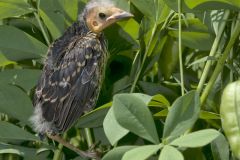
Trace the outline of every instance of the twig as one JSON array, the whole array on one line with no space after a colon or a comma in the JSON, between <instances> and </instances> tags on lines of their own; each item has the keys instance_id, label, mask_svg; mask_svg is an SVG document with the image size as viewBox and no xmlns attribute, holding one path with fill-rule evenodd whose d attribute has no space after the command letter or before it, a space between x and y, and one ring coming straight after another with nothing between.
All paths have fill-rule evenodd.
<instances>
[{"instance_id":1,"label":"twig","mask_svg":"<svg viewBox=\"0 0 240 160\"><path fill-rule=\"evenodd\" d=\"M56 141L66 147L80 155L81 157L88 158L93 158L99 160L100 160L99 155L99 153L98 152L90 151L83 151L74 146L59 136L57 135L53 135L55 136L47 134L48 137L53 140Z\"/></svg>"}]
</instances>

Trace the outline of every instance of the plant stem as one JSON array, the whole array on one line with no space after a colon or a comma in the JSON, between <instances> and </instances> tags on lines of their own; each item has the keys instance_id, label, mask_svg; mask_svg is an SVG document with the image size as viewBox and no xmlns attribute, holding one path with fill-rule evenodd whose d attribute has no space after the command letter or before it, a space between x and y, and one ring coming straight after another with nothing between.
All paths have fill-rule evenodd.
<instances>
[{"instance_id":1,"label":"plant stem","mask_svg":"<svg viewBox=\"0 0 240 160\"><path fill-rule=\"evenodd\" d=\"M61 142L60 144L59 142L58 147L54 152L54 155L53 160L58 160L62 159L61 156L62 156L62 152L61 154L63 148L63 144ZM63 135L63 139L66 139L67 138L67 134L65 132Z\"/></svg>"},{"instance_id":2,"label":"plant stem","mask_svg":"<svg viewBox=\"0 0 240 160\"><path fill-rule=\"evenodd\" d=\"M44 38L48 46L50 45L50 42L46 32L41 21L38 13L34 12L35 17L39 25Z\"/></svg>"},{"instance_id":3,"label":"plant stem","mask_svg":"<svg viewBox=\"0 0 240 160\"><path fill-rule=\"evenodd\" d=\"M226 10L223 18L223 22L221 23L219 29L217 34L216 32L216 37L213 43L213 45L209 54L209 58L210 57L214 56L219 45L219 43L220 41L225 28L227 20L230 14L230 11L228 10ZM206 80L209 73L210 68L212 63L211 61L207 61L203 71L202 74L200 81L198 85L197 90L200 92L198 93L202 92L202 90Z\"/></svg>"},{"instance_id":4,"label":"plant stem","mask_svg":"<svg viewBox=\"0 0 240 160\"><path fill-rule=\"evenodd\" d=\"M239 36L240 32L240 20L239 22L240 16L240 12L239 12L236 24L234 29L233 34L230 39L229 44L228 42L227 46L224 51L222 56L219 60L215 69L212 76L211 77L208 83L201 96L201 104L203 105L206 99L216 80L219 75L219 74L222 70L224 66L225 61L228 57L233 46L235 42Z\"/></svg>"},{"instance_id":5,"label":"plant stem","mask_svg":"<svg viewBox=\"0 0 240 160\"><path fill-rule=\"evenodd\" d=\"M182 52L182 28L181 19L182 9L181 0L178 0L178 19L179 23L178 21L179 33L178 32L179 36L179 57L180 73L181 89L181 94L184 95L184 78L183 67Z\"/></svg>"},{"instance_id":6,"label":"plant stem","mask_svg":"<svg viewBox=\"0 0 240 160\"><path fill-rule=\"evenodd\" d=\"M93 142L90 129L88 128L84 128L84 130L86 135L86 139L89 149L91 146L92 148Z\"/></svg>"},{"instance_id":7,"label":"plant stem","mask_svg":"<svg viewBox=\"0 0 240 160\"><path fill-rule=\"evenodd\" d=\"M84 128L84 129L86 136L86 140L88 145L88 149L89 148L93 147L93 141L91 133L90 128Z\"/></svg>"},{"instance_id":8,"label":"plant stem","mask_svg":"<svg viewBox=\"0 0 240 160\"><path fill-rule=\"evenodd\" d=\"M154 27L153 27L151 36L147 46L145 52L141 65L139 71L138 71L133 83L131 88L130 93L133 93L135 89L137 83L139 79L143 69L148 53L148 51L152 42L153 38L157 28L157 24L155 21Z\"/></svg>"}]
</instances>

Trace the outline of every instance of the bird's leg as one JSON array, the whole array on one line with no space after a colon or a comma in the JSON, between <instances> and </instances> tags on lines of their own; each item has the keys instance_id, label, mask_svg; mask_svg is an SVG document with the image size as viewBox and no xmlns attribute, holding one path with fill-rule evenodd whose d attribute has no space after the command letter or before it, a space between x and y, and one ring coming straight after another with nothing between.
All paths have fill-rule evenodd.
<instances>
[{"instance_id":1,"label":"bird's leg","mask_svg":"<svg viewBox=\"0 0 240 160\"><path fill-rule=\"evenodd\" d=\"M53 140L57 141L57 142L62 144L64 146L70 149L71 150L75 151L77 153L81 156L85 158L93 158L97 160L101 159L100 158L100 156L98 152L94 151L83 151L74 146L62 138L58 135L55 135L47 134L48 137Z\"/></svg>"}]
</instances>

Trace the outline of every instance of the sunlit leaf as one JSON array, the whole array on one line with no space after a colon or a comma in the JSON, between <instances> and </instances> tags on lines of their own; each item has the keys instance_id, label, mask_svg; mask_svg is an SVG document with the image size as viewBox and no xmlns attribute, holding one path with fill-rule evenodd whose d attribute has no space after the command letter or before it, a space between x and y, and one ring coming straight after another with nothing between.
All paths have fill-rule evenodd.
<instances>
[{"instance_id":1,"label":"sunlit leaf","mask_svg":"<svg viewBox=\"0 0 240 160\"><path fill-rule=\"evenodd\" d=\"M125 153L122 159L123 160L143 160L148 159L151 155L156 154L157 151L161 148L162 148L162 145L147 145L139 147L138 147L130 150Z\"/></svg>"},{"instance_id":2,"label":"sunlit leaf","mask_svg":"<svg viewBox=\"0 0 240 160\"><path fill-rule=\"evenodd\" d=\"M213 129L204 129L206 130L202 130L194 132L187 134L184 135L174 140L171 144L172 145L180 147L194 147L192 148L200 147L204 146L211 142L219 136L220 134L219 132Z\"/></svg>"},{"instance_id":3,"label":"sunlit leaf","mask_svg":"<svg viewBox=\"0 0 240 160\"><path fill-rule=\"evenodd\" d=\"M121 126L127 129L141 137L150 141L154 143L158 143L159 141L155 125L151 113L148 108L146 104L141 99L136 97L136 96L129 94L119 94L114 96L113 101L113 108L116 119Z\"/></svg>"},{"instance_id":4,"label":"sunlit leaf","mask_svg":"<svg viewBox=\"0 0 240 160\"><path fill-rule=\"evenodd\" d=\"M114 114L113 109L114 108L110 108L107 115L106 116L103 122L103 125L104 131L108 139L112 145L113 145L117 142L129 132L129 131L121 126L117 121Z\"/></svg>"},{"instance_id":5,"label":"sunlit leaf","mask_svg":"<svg viewBox=\"0 0 240 160\"><path fill-rule=\"evenodd\" d=\"M162 150L159 157L159 160L184 160L184 158L181 152L180 152L175 148L171 146L166 145Z\"/></svg>"},{"instance_id":6,"label":"sunlit leaf","mask_svg":"<svg viewBox=\"0 0 240 160\"><path fill-rule=\"evenodd\" d=\"M169 111L169 113L166 119L166 120L163 133L163 138L172 139L173 139L179 136L185 132L192 127L195 122L198 118L198 117L200 110L200 98L198 92L194 91L192 91L179 98L173 103Z\"/></svg>"},{"instance_id":7,"label":"sunlit leaf","mask_svg":"<svg viewBox=\"0 0 240 160\"><path fill-rule=\"evenodd\" d=\"M0 67L2 67L12 64L18 64L16 62L9 60L2 54L0 52Z\"/></svg>"}]
</instances>

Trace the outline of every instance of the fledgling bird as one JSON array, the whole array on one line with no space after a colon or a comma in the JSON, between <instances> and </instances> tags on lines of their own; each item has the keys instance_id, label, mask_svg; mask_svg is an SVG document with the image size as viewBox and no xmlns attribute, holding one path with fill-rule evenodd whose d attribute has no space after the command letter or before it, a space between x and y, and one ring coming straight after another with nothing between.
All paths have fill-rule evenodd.
<instances>
[{"instance_id":1,"label":"fledgling bird","mask_svg":"<svg viewBox=\"0 0 240 160\"><path fill-rule=\"evenodd\" d=\"M86 6L83 12L79 17L78 21L68 28L65 33L50 46L48 51L43 70L36 89L34 100L34 111L33 115L30 119L36 132L42 135L48 134L53 135L57 135L69 129L73 124L84 112L89 110L94 107L100 91L100 88L104 74L104 69L107 58L107 50L104 36L102 32L104 29L120 20L133 17L133 15L114 6L112 2L104 0L91 0Z\"/></svg>"}]
</instances>

